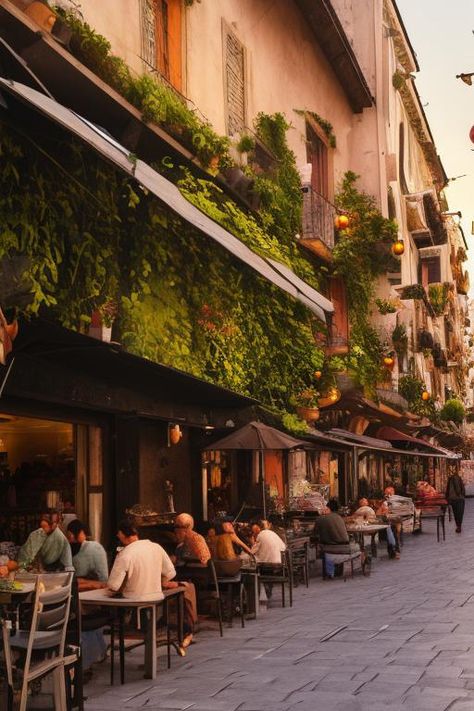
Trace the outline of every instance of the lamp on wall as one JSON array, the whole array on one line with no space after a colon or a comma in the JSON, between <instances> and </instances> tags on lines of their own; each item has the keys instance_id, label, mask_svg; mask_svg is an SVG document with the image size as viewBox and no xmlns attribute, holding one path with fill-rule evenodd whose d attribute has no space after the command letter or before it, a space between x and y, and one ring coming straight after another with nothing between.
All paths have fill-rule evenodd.
<instances>
[{"instance_id":1,"label":"lamp on wall","mask_svg":"<svg viewBox=\"0 0 474 711\"><path fill-rule=\"evenodd\" d=\"M169 423L168 428L168 446L175 445L179 444L182 438L183 434L179 424Z\"/></svg>"},{"instance_id":2,"label":"lamp on wall","mask_svg":"<svg viewBox=\"0 0 474 711\"><path fill-rule=\"evenodd\" d=\"M472 77L474 76L474 72L470 73L462 73L458 75L456 75L456 78L460 78L463 82L469 86L471 86L473 82Z\"/></svg>"}]
</instances>

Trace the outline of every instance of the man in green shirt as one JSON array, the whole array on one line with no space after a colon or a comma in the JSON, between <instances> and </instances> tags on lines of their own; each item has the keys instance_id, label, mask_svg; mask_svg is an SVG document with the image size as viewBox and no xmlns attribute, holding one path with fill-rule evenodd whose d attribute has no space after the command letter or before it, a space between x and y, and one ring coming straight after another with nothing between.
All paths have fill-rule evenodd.
<instances>
[{"instance_id":1,"label":"man in green shirt","mask_svg":"<svg viewBox=\"0 0 474 711\"><path fill-rule=\"evenodd\" d=\"M35 564L45 570L58 570L72 567L72 557L69 543L59 527L60 515L56 510L41 515L39 528L32 532L25 543L21 548L18 555L18 563L20 568L29 568Z\"/></svg>"}]
</instances>

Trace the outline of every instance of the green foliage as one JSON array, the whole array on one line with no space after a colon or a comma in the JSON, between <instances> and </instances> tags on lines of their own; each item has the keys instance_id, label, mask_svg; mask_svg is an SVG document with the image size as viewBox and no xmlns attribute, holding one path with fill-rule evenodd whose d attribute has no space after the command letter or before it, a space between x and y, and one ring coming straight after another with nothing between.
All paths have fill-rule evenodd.
<instances>
[{"instance_id":1,"label":"green foliage","mask_svg":"<svg viewBox=\"0 0 474 711\"><path fill-rule=\"evenodd\" d=\"M426 416L433 420L437 418L433 400L431 398L427 401L422 400L422 394L426 389L425 382L413 375L408 375L399 379L398 388L399 393L408 401L410 411L421 416Z\"/></svg>"},{"instance_id":2,"label":"green foliage","mask_svg":"<svg viewBox=\"0 0 474 711\"><path fill-rule=\"evenodd\" d=\"M412 300L410 299L418 300L422 300L426 301L426 292L424 286L421 284L416 283L405 287L402 291L400 298L403 300Z\"/></svg>"},{"instance_id":3,"label":"green foliage","mask_svg":"<svg viewBox=\"0 0 474 711\"><path fill-rule=\"evenodd\" d=\"M384 378L382 362L385 346L376 330L369 324L369 314L376 278L387 270L391 264L390 244L397 233L397 227L394 222L383 217L376 207L374 199L356 188L357 175L349 171L345 176L336 199L336 207L349 214L349 226L341 231L333 253L335 273L343 278L347 292L351 330L350 352L346 360L349 370L353 372L359 381L368 391L373 393L377 383Z\"/></svg>"},{"instance_id":4,"label":"green foliage","mask_svg":"<svg viewBox=\"0 0 474 711\"><path fill-rule=\"evenodd\" d=\"M0 175L0 258L10 259L19 253L32 258L28 275L33 285L32 301L26 313L41 313L75 329L85 330L95 309L115 320L116 334L127 350L252 396L280 410L289 409L291 393L312 385L314 371L322 366L323 351L314 345L319 323L303 305L258 276L209 239L197 232L88 148L53 130L38 146L3 124L0 128L0 154L3 160ZM309 262L288 246L265 234L253 218L242 212L209 181L198 181L184 170L179 184L203 209L264 255L279 258L305 277L311 272ZM162 169L173 170L168 160Z\"/></svg>"},{"instance_id":5,"label":"green foliage","mask_svg":"<svg viewBox=\"0 0 474 711\"><path fill-rule=\"evenodd\" d=\"M301 183L294 153L289 149L286 136L287 131L290 127L284 115L280 113L269 115L260 112L255 119L254 126L257 137L265 144L277 160L277 167L270 175L256 176L254 191L261 196L260 214L264 228L281 242L291 245L296 249L295 236L301 231L302 201Z\"/></svg>"},{"instance_id":6,"label":"green foliage","mask_svg":"<svg viewBox=\"0 0 474 711\"><path fill-rule=\"evenodd\" d=\"M454 399L447 400L440 412L440 418L445 421L451 421L457 424L462 424L465 417L465 409L463 403L457 399L453 398Z\"/></svg>"},{"instance_id":7,"label":"green foliage","mask_svg":"<svg viewBox=\"0 0 474 711\"><path fill-rule=\"evenodd\" d=\"M218 168L213 165L213 159L219 158L219 167L223 168L231 163L228 151L230 143L228 138L217 134L208 122L202 121L197 114L186 106L185 99L155 75L147 74L137 77L133 76L126 63L120 58L112 54L110 42L87 24L70 12L55 8L61 18L73 32L69 47L73 55L142 112L144 121L153 122L163 127L199 158L203 166L215 172Z\"/></svg>"},{"instance_id":8,"label":"green foliage","mask_svg":"<svg viewBox=\"0 0 474 711\"><path fill-rule=\"evenodd\" d=\"M408 337L405 325L403 324L397 324L394 328L392 332L391 339L399 360L401 360L402 356L406 353L408 346Z\"/></svg>"},{"instance_id":9,"label":"green foliage","mask_svg":"<svg viewBox=\"0 0 474 711\"><path fill-rule=\"evenodd\" d=\"M328 121L315 112L307 110L301 110L295 109L295 113L305 116L306 115L310 116L321 128L325 134L328 139L329 144L332 148L336 148L337 143L332 124Z\"/></svg>"},{"instance_id":10,"label":"green foliage","mask_svg":"<svg viewBox=\"0 0 474 711\"><path fill-rule=\"evenodd\" d=\"M399 307L396 300L390 299L384 299L376 298L375 303L377 307L380 314L385 315L392 313L396 313Z\"/></svg>"},{"instance_id":11,"label":"green foliage","mask_svg":"<svg viewBox=\"0 0 474 711\"><path fill-rule=\"evenodd\" d=\"M236 146L236 150L240 153L248 153L252 152L255 148L255 142L254 138L247 134L244 134L240 139Z\"/></svg>"},{"instance_id":12,"label":"green foliage","mask_svg":"<svg viewBox=\"0 0 474 711\"><path fill-rule=\"evenodd\" d=\"M428 285L428 297L431 305L436 316L440 316L443 315L448 299L450 288L450 283L434 283Z\"/></svg>"},{"instance_id":13,"label":"green foliage","mask_svg":"<svg viewBox=\"0 0 474 711\"><path fill-rule=\"evenodd\" d=\"M284 428L289 432L296 436L303 436L308 433L309 428L307 423L299 418L297 415L289 413L284 413L282 417L282 423Z\"/></svg>"}]
</instances>

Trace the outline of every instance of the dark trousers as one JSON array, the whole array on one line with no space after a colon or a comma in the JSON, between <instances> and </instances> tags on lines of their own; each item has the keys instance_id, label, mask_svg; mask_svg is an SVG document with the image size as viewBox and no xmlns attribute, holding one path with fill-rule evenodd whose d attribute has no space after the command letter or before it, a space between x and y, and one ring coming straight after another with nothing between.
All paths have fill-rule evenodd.
<instances>
[{"instance_id":1,"label":"dark trousers","mask_svg":"<svg viewBox=\"0 0 474 711\"><path fill-rule=\"evenodd\" d=\"M459 528L461 527L464 513L465 501L464 499L458 499L454 500L450 500L450 504L452 508L453 513L455 522L457 527Z\"/></svg>"}]
</instances>

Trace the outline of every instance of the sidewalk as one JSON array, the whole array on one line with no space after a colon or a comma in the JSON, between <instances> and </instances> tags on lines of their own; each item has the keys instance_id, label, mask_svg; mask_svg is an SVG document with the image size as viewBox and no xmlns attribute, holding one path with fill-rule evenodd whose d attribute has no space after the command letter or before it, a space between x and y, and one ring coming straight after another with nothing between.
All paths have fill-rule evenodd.
<instances>
[{"instance_id":1,"label":"sidewalk","mask_svg":"<svg viewBox=\"0 0 474 711\"><path fill-rule=\"evenodd\" d=\"M401 560L389 561L382 547L379 559L373 563L371 578L364 578L358 571L353 579L322 582L320 578L311 580L309 589L297 587L293 608L273 607L242 630L236 621L232 629L225 628L223 640L215 630L201 632L183 660L173 654L171 671L166 670L164 649L160 650L158 678L153 682L142 678L144 672L138 669L143 654L141 648L126 656L126 685L108 686L109 665L105 663L94 680L85 687L87 711L121 711L126 709L216 711L369 711L393 710L420 711L474 711L474 500L467 500L463 534L454 534L454 522L447 524L446 542L436 543L435 521L427 522L420 536L406 536Z\"/></svg>"}]
</instances>

